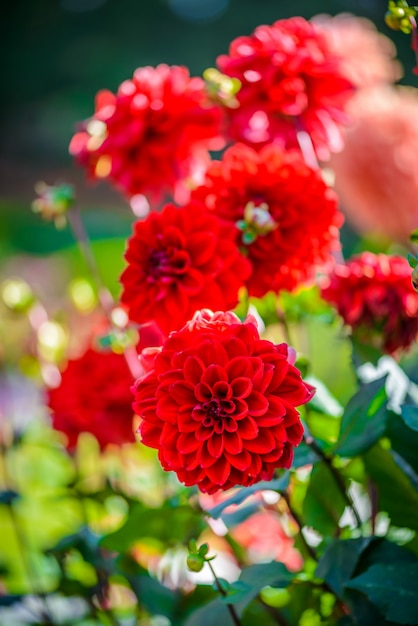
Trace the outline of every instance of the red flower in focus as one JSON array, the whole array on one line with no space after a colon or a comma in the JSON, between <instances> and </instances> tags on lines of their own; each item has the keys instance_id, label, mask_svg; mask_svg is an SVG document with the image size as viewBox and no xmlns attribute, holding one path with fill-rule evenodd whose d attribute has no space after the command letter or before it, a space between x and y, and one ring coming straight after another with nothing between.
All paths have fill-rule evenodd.
<instances>
[{"instance_id":1,"label":"red flower in focus","mask_svg":"<svg viewBox=\"0 0 418 626\"><path fill-rule=\"evenodd\" d=\"M408 348L416 339L418 331L418 295L414 292L411 282L411 268L404 257L390 257L382 254L376 255L366 252L349 260L346 265L339 265L322 287L322 296L329 302L335 305L344 322L349 325L362 343L381 349L390 354L401 348Z\"/></svg>"},{"instance_id":2,"label":"red flower in focus","mask_svg":"<svg viewBox=\"0 0 418 626\"><path fill-rule=\"evenodd\" d=\"M67 448L72 451L76 446L78 437L81 432L89 432L95 436L102 450L110 444L119 445L135 441L133 424L132 395L130 390L132 385L132 375L123 355L107 352L100 352L89 348L80 358L70 360L62 373L60 386L48 391L48 405L51 409L53 427L67 436ZM156 328L151 325L141 328L138 350L155 345L161 338Z\"/></svg>"},{"instance_id":3,"label":"red flower in focus","mask_svg":"<svg viewBox=\"0 0 418 626\"><path fill-rule=\"evenodd\" d=\"M49 391L48 405L52 411L52 420L54 428L65 433L68 439L67 446L70 450L75 448L79 434L84 431L94 435L98 441L101 449L110 444L120 445L135 440L133 428L133 415L130 390L132 383L132 376L123 356L109 352L98 352L89 348L82 357L69 361L63 373L60 386Z\"/></svg>"},{"instance_id":4,"label":"red flower in focus","mask_svg":"<svg viewBox=\"0 0 418 626\"><path fill-rule=\"evenodd\" d=\"M134 409L141 418L140 431L143 444L158 449L160 462L165 470L174 471L185 486L196 485L202 492L211 493L238 485L250 485L262 480L270 480L277 467L290 467L293 457L293 447L299 444L303 435L303 429L296 406L306 403L313 397L314 389L302 381L299 371L287 361L288 349L286 344L276 345L260 338L257 328L250 317L244 324L232 313L199 311L183 329L170 335L159 353L154 353L154 359L146 358L147 374L136 382L134 389Z\"/></svg>"},{"instance_id":5,"label":"red flower in focus","mask_svg":"<svg viewBox=\"0 0 418 626\"><path fill-rule=\"evenodd\" d=\"M261 297L269 291L284 289L291 290L314 276L315 267L331 260L331 250L339 247L338 228L342 223L342 217L337 210L336 194L326 186L319 172L307 166L298 152L286 152L270 143L258 152L242 144L237 144L226 151L221 162L215 161L209 166L203 186L194 191L192 197L204 202L207 208L220 217L236 225L236 237L238 245L244 245L253 270L248 285L250 295Z\"/></svg>"},{"instance_id":6,"label":"red flower in focus","mask_svg":"<svg viewBox=\"0 0 418 626\"><path fill-rule=\"evenodd\" d=\"M108 91L102 91L97 94L95 114L83 125L82 130L74 135L70 144L70 152L82 166L86 167L92 179L107 179L130 198L138 194L148 194L159 199L165 193L179 192L181 201L186 193L185 179L198 177L209 158L207 150L222 147L219 136L220 108L209 102L205 94L204 81L198 77L190 78L187 68L160 64L156 68L144 67L136 70L132 79L123 82L115 95Z\"/></svg>"},{"instance_id":7,"label":"red flower in focus","mask_svg":"<svg viewBox=\"0 0 418 626\"><path fill-rule=\"evenodd\" d=\"M220 309L234 308L238 300L238 291L248 277L250 270L249 263L240 253L234 242L236 228L206 211L199 203L192 203L184 207L178 208L172 205L166 205L161 213L150 213L146 220L136 222L133 236L129 239L126 257L128 265L121 277L123 287L122 302L127 305L131 319L139 323L154 320L165 333L182 327L197 309L214 305Z\"/></svg>"},{"instance_id":8,"label":"red flower in focus","mask_svg":"<svg viewBox=\"0 0 418 626\"><path fill-rule=\"evenodd\" d=\"M309 133L318 155L322 159L328 158L330 151L338 151L342 146L339 124L347 122L344 107L354 88L344 75L339 57L334 54L324 33L302 18L281 19L270 26L259 26L252 35L239 37L230 44L229 55L221 55L217 61L220 71L241 81L242 87L236 95L240 107L230 109L230 138L257 146L273 141L288 148L298 146L296 132L301 129Z\"/></svg>"}]
</instances>

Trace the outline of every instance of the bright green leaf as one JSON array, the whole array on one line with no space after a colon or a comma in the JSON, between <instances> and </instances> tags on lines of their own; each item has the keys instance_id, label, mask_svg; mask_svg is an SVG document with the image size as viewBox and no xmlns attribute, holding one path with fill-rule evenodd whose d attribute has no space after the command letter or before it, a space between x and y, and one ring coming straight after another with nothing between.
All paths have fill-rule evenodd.
<instances>
[{"instance_id":1,"label":"bright green leaf","mask_svg":"<svg viewBox=\"0 0 418 626\"><path fill-rule=\"evenodd\" d=\"M385 432L388 417L387 398L385 387L386 376L362 386L348 404L342 418L340 435L333 452L341 456L352 457L363 453L374 445Z\"/></svg>"}]
</instances>

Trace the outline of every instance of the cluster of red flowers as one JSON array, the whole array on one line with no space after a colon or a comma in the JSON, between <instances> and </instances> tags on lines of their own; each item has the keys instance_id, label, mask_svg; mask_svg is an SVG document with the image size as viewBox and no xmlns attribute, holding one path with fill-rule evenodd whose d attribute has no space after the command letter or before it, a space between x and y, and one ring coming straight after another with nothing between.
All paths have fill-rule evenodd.
<instances>
[{"instance_id":1,"label":"cluster of red flowers","mask_svg":"<svg viewBox=\"0 0 418 626\"><path fill-rule=\"evenodd\" d=\"M365 252L359 256L351 258L345 265L338 265L322 287L322 295L329 302L334 304L346 324L351 327L362 343L381 349L390 354L402 348L408 348L418 337L418 294L414 291L411 281L411 270L405 258L395 256L391 257L383 254L375 255L369 252Z\"/></svg>"},{"instance_id":2,"label":"cluster of red flowers","mask_svg":"<svg viewBox=\"0 0 418 626\"><path fill-rule=\"evenodd\" d=\"M328 32L332 24L321 27L298 17L257 28L252 35L232 41L229 54L218 57L219 80L238 79L242 87L230 99L208 92L201 78L191 78L186 68L164 66L141 68L120 86L116 95L104 91L98 95L95 113L72 139L70 151L93 178L106 178L132 201L144 193L153 201L169 194L182 206L167 204L134 224L133 235L128 241L121 299L133 323L156 322L166 337L161 347L143 351L140 360L144 372L133 388L143 444L157 449L162 468L175 472L184 485L197 485L201 491L210 493L271 478L276 468L289 467L304 430L296 407L309 401L314 392L293 365L288 345L262 340L252 318L243 323L231 312L245 288L250 296L262 297L270 291L293 290L334 265L333 254L339 247L339 228L342 223L335 192L326 185L316 162L342 147L341 125L346 122L345 106L353 91L347 68L355 78L359 74L336 53L338 47ZM418 296L412 290L407 264L401 259L365 254L336 269L322 291L324 298L335 304L345 321L367 341L377 342L387 353L410 345L417 333ZM50 404L54 411L54 425L67 433L71 448L80 429L95 433L102 447L111 442L132 441L131 378L122 356L88 351L82 359L69 363L60 388L50 393ZM222 147L226 141L240 141L227 149L220 160L210 160L208 150ZM89 375L90 385L82 384Z\"/></svg>"}]
</instances>

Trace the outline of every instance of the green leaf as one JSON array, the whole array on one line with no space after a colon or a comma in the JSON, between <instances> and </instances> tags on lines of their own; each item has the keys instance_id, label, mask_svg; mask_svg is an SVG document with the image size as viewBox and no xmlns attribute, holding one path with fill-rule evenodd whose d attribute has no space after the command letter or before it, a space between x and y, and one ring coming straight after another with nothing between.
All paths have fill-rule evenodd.
<instances>
[{"instance_id":1,"label":"green leaf","mask_svg":"<svg viewBox=\"0 0 418 626\"><path fill-rule=\"evenodd\" d=\"M346 505L344 498L339 488L329 470L324 463L319 463L313 468L303 505L302 515L307 525L312 527L323 535L333 534Z\"/></svg>"},{"instance_id":2,"label":"green leaf","mask_svg":"<svg viewBox=\"0 0 418 626\"><path fill-rule=\"evenodd\" d=\"M407 257L410 267L414 269L417 267L418 263L418 258L415 256L411 254L408 254Z\"/></svg>"},{"instance_id":3,"label":"green leaf","mask_svg":"<svg viewBox=\"0 0 418 626\"><path fill-rule=\"evenodd\" d=\"M407 426L414 431L418 431L418 406L414 405L403 405L401 408L401 414L402 418Z\"/></svg>"},{"instance_id":4,"label":"green leaf","mask_svg":"<svg viewBox=\"0 0 418 626\"><path fill-rule=\"evenodd\" d=\"M416 624L418 620L418 563L397 563L393 564L375 564L364 573L347 583L346 587L364 593L386 618L400 624Z\"/></svg>"},{"instance_id":5,"label":"green leaf","mask_svg":"<svg viewBox=\"0 0 418 626\"><path fill-rule=\"evenodd\" d=\"M373 537L372 537L345 540L336 540L328 546L318 563L315 575L325 580L336 594L342 598L344 591L344 586L351 577L356 567L363 552L375 538Z\"/></svg>"},{"instance_id":6,"label":"green leaf","mask_svg":"<svg viewBox=\"0 0 418 626\"><path fill-rule=\"evenodd\" d=\"M313 465L321 460L317 453L309 446L304 442L302 441L300 445L294 450L294 459L292 465L294 469L308 465Z\"/></svg>"},{"instance_id":7,"label":"green leaf","mask_svg":"<svg viewBox=\"0 0 418 626\"><path fill-rule=\"evenodd\" d=\"M366 471L377 488L378 494L378 505L379 509L387 512L391 519L392 524L403 528L407 527L418 531L418 494L408 478L399 467L395 461L390 451L384 449L379 445L377 445L363 456Z\"/></svg>"},{"instance_id":8,"label":"green leaf","mask_svg":"<svg viewBox=\"0 0 418 626\"><path fill-rule=\"evenodd\" d=\"M19 499L19 495L16 491L12 490L4 490L0 491L0 504L2 504L11 505L18 497Z\"/></svg>"},{"instance_id":9,"label":"green leaf","mask_svg":"<svg viewBox=\"0 0 418 626\"><path fill-rule=\"evenodd\" d=\"M340 435L333 452L341 456L352 457L363 453L373 446L385 432L388 417L387 398L385 387L386 376L362 386L348 404L342 418Z\"/></svg>"},{"instance_id":10,"label":"green leaf","mask_svg":"<svg viewBox=\"0 0 418 626\"><path fill-rule=\"evenodd\" d=\"M290 475L289 471L285 471L280 478L269 481L262 481L249 487L244 487L236 491L234 495L208 511L208 514L213 518L219 518L224 510L231 505L238 505L245 501L248 497L261 490L284 491L287 487L289 483Z\"/></svg>"},{"instance_id":11,"label":"green leaf","mask_svg":"<svg viewBox=\"0 0 418 626\"><path fill-rule=\"evenodd\" d=\"M281 563L273 561L269 563L253 565L242 570L239 580L231 585L227 596L222 599L225 603L237 605L237 611L241 615L245 608L258 594L263 587L268 586L284 588L290 585L295 576Z\"/></svg>"},{"instance_id":12,"label":"green leaf","mask_svg":"<svg viewBox=\"0 0 418 626\"><path fill-rule=\"evenodd\" d=\"M185 622L185 626L233 626L233 622L227 607L220 598L216 598L204 606L193 612Z\"/></svg>"},{"instance_id":13,"label":"green leaf","mask_svg":"<svg viewBox=\"0 0 418 626\"><path fill-rule=\"evenodd\" d=\"M401 416L395 413L391 412L387 428L386 435L391 440L391 448L395 451L418 473L418 457L417 453L418 445L418 432L410 429L405 423Z\"/></svg>"},{"instance_id":14,"label":"green leaf","mask_svg":"<svg viewBox=\"0 0 418 626\"><path fill-rule=\"evenodd\" d=\"M191 536L198 536L203 525L203 521L199 512L186 505L181 505L174 508L167 504L157 509L150 509L137 502L132 508L125 524L118 530L104 537L101 541L101 546L107 549L122 552L129 550L135 542L144 537L151 537L165 541L175 540L182 541Z\"/></svg>"}]
</instances>

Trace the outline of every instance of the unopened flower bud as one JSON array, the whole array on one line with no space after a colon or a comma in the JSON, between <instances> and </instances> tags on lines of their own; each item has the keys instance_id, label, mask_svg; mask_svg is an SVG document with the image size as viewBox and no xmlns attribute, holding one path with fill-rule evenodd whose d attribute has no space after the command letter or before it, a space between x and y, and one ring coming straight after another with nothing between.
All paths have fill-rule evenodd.
<instances>
[{"instance_id":1,"label":"unopened flower bud","mask_svg":"<svg viewBox=\"0 0 418 626\"><path fill-rule=\"evenodd\" d=\"M203 73L203 77L205 81L208 94L211 99L224 105L230 108L237 108L239 105L238 101L235 97L241 87L241 82L237 79L223 74L214 68L208 68Z\"/></svg>"},{"instance_id":2,"label":"unopened flower bud","mask_svg":"<svg viewBox=\"0 0 418 626\"><path fill-rule=\"evenodd\" d=\"M35 190L39 197L32 203L32 209L35 213L39 213L42 218L47 221L54 221L58 228L65 226L66 220L65 215L68 210L74 205L75 201L74 189L71 185L65 184L54 186L48 186L45 182L40 182L36 185Z\"/></svg>"},{"instance_id":3,"label":"unopened flower bud","mask_svg":"<svg viewBox=\"0 0 418 626\"><path fill-rule=\"evenodd\" d=\"M187 558L187 566L190 571L195 572L199 572L203 569L205 562L205 558L198 554L189 554Z\"/></svg>"}]
</instances>

